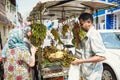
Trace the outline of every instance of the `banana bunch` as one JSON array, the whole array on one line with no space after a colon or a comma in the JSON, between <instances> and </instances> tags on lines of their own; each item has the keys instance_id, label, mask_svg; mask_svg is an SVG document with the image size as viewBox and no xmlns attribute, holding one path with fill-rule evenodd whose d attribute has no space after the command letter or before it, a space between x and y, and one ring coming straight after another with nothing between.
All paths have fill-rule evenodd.
<instances>
[{"instance_id":1,"label":"banana bunch","mask_svg":"<svg viewBox=\"0 0 120 80\"><path fill-rule=\"evenodd\" d=\"M43 57L51 63L58 62L64 67L69 67L72 61L74 61L75 58L81 58L77 56L72 54L69 52L65 50L59 50L55 48L57 47L51 46L47 47L45 47L43 52L44 52L43 56L45 56Z\"/></svg>"},{"instance_id":2,"label":"banana bunch","mask_svg":"<svg viewBox=\"0 0 120 80\"><path fill-rule=\"evenodd\" d=\"M58 31L56 29L52 28L51 32L55 39L55 40L59 39L60 36L59 35Z\"/></svg>"},{"instance_id":3,"label":"banana bunch","mask_svg":"<svg viewBox=\"0 0 120 80\"><path fill-rule=\"evenodd\" d=\"M43 24L39 24L35 23L31 25L32 27L32 35L31 40L32 44L34 44L36 46L40 46L43 42L46 36L47 29L45 25Z\"/></svg>"},{"instance_id":4,"label":"banana bunch","mask_svg":"<svg viewBox=\"0 0 120 80\"><path fill-rule=\"evenodd\" d=\"M76 58L80 59L80 57L69 53L67 52L68 53L64 53L64 57L62 58L61 62L60 62L63 67L69 67L72 61L74 61L75 57Z\"/></svg>"},{"instance_id":5,"label":"banana bunch","mask_svg":"<svg viewBox=\"0 0 120 80\"><path fill-rule=\"evenodd\" d=\"M57 42L57 39L59 44L63 44L61 40L60 41L60 36L57 30L53 28L52 28L51 32Z\"/></svg>"},{"instance_id":6,"label":"banana bunch","mask_svg":"<svg viewBox=\"0 0 120 80\"><path fill-rule=\"evenodd\" d=\"M73 38L74 37L72 41L72 43L73 43L75 47L79 49L80 48L80 44L83 39L85 38L86 34L86 32L80 27L78 23L74 23L74 26L72 30L73 34Z\"/></svg>"},{"instance_id":7,"label":"banana bunch","mask_svg":"<svg viewBox=\"0 0 120 80\"><path fill-rule=\"evenodd\" d=\"M44 48L43 51L43 56L44 58L49 60L49 56L53 53L55 53L57 50L55 46L48 46Z\"/></svg>"},{"instance_id":8,"label":"banana bunch","mask_svg":"<svg viewBox=\"0 0 120 80\"><path fill-rule=\"evenodd\" d=\"M86 33L80 26L79 32L79 36L81 41L85 38L86 34Z\"/></svg>"},{"instance_id":9,"label":"banana bunch","mask_svg":"<svg viewBox=\"0 0 120 80\"><path fill-rule=\"evenodd\" d=\"M61 51L57 51L57 52L50 54L49 58L52 58L57 59L55 58L59 59L63 58L64 53Z\"/></svg>"},{"instance_id":10,"label":"banana bunch","mask_svg":"<svg viewBox=\"0 0 120 80\"><path fill-rule=\"evenodd\" d=\"M64 38L66 33L70 28L70 25L69 27L66 23L64 26L63 24L62 30L62 34Z\"/></svg>"}]
</instances>

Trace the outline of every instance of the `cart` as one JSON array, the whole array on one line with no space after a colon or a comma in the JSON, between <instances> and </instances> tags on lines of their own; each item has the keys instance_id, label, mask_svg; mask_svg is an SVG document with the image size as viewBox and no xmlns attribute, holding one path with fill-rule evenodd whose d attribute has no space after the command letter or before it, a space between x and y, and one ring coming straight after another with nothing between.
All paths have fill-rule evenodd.
<instances>
[{"instance_id":1,"label":"cart","mask_svg":"<svg viewBox=\"0 0 120 80\"><path fill-rule=\"evenodd\" d=\"M70 19L73 17L78 17L79 15L80 14L84 12L88 12L92 14L95 12L98 12L100 10L116 7L119 5L115 4L107 3L106 2L95 0L64 0L66 1L62 0L54 0L50 1L47 2L43 3L42 4L43 8L41 11L40 8L41 8L41 4L38 3L31 13L32 16L32 12L33 14L35 10L39 11L40 9L40 18L43 20L48 19L50 19L54 17L59 20L59 22L63 24L67 23L71 21ZM43 67L42 70L42 75L44 80L67 80L66 76L68 76L68 74L69 68L65 68L58 66L54 65L50 67ZM98 18L96 18L97 19L96 21L96 25L98 22ZM67 50L70 50L69 47L67 47L66 43L65 46L66 47L69 49ZM77 49L73 49L71 50L75 50Z\"/></svg>"}]
</instances>

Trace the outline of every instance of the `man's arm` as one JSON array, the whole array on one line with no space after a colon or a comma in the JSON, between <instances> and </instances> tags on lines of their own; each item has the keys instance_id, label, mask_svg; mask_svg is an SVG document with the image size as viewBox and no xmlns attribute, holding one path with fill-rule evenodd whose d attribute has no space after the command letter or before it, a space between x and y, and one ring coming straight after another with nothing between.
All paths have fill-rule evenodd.
<instances>
[{"instance_id":1,"label":"man's arm","mask_svg":"<svg viewBox=\"0 0 120 80\"><path fill-rule=\"evenodd\" d=\"M84 60L80 59L76 59L71 63L75 65L84 63L95 62L93 63L99 62L105 60L105 57L101 56L95 56L91 57L87 59Z\"/></svg>"}]
</instances>

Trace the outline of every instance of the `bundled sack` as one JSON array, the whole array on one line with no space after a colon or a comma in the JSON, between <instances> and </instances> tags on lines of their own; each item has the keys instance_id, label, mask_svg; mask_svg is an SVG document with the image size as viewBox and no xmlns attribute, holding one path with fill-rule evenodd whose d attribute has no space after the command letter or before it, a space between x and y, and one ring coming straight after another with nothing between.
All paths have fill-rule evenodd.
<instances>
[{"instance_id":1,"label":"bundled sack","mask_svg":"<svg viewBox=\"0 0 120 80\"><path fill-rule=\"evenodd\" d=\"M71 64L69 69L68 76L68 80L80 80L80 65L73 65Z\"/></svg>"}]
</instances>

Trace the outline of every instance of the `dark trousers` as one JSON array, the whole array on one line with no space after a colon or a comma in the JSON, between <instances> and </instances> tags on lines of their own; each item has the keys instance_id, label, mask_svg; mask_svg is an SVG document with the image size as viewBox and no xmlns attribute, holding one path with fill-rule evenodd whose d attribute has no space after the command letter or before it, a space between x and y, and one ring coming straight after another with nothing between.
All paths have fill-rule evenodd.
<instances>
[{"instance_id":1,"label":"dark trousers","mask_svg":"<svg viewBox=\"0 0 120 80\"><path fill-rule=\"evenodd\" d=\"M36 63L38 62L36 62L34 67L32 67L32 68L34 72L33 77L34 75L34 80L43 80L43 78L41 74L41 70L40 73L37 66L41 66ZM39 74L39 78L38 76Z\"/></svg>"},{"instance_id":2,"label":"dark trousers","mask_svg":"<svg viewBox=\"0 0 120 80\"><path fill-rule=\"evenodd\" d=\"M0 62L0 80L4 80L4 71L3 64L4 63Z\"/></svg>"},{"instance_id":3,"label":"dark trousers","mask_svg":"<svg viewBox=\"0 0 120 80\"><path fill-rule=\"evenodd\" d=\"M34 73L33 76L34 80L39 80L38 73L37 66L36 63L34 67L32 67Z\"/></svg>"}]
</instances>

